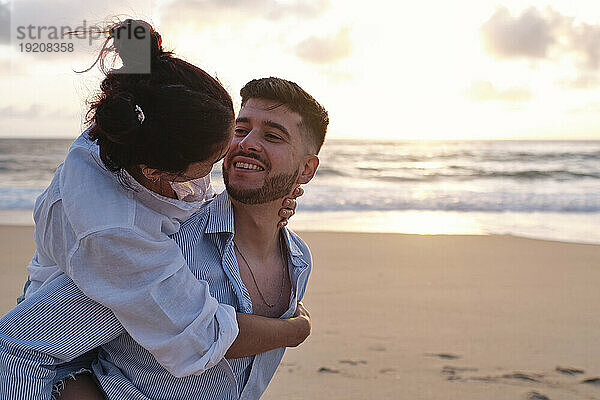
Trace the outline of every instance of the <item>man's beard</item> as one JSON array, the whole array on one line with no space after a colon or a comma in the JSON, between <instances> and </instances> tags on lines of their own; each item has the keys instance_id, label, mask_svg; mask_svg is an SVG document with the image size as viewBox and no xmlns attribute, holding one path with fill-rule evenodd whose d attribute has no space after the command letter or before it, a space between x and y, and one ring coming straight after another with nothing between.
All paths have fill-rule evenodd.
<instances>
[{"instance_id":1,"label":"man's beard","mask_svg":"<svg viewBox=\"0 0 600 400\"><path fill-rule=\"evenodd\" d=\"M252 205L268 203L284 197L290 194L295 186L300 172L299 171L289 174L284 173L266 178L262 187L254 189L236 189L229 184L228 168L225 167L225 163L223 163L223 176L226 189L228 194L235 200L243 204Z\"/></svg>"}]
</instances>

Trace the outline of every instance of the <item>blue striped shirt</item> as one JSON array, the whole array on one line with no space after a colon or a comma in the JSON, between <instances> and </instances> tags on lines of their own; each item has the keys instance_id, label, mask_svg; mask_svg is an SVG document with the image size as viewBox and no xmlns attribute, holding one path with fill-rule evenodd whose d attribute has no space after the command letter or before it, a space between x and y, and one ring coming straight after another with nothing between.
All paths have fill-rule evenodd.
<instances>
[{"instance_id":1,"label":"blue striped shirt","mask_svg":"<svg viewBox=\"0 0 600 400\"><path fill-rule=\"evenodd\" d=\"M0 399L49 399L56 364L70 360L96 347L101 346L93 369L108 399L148 400L153 399L258 399L267 387L283 356L285 349L280 348L253 356L235 359L223 359L215 366L198 375L176 378L161 366L148 351L136 343L125 331L109 310L85 297L67 276L62 275L43 287L0 320ZM179 246L193 274L199 279L207 282L211 293L220 303L230 305L240 312L252 313L251 297L240 276L232 241L234 234L233 210L227 194L223 192L182 224L180 230L172 236ZM296 235L284 227L284 235L288 251L289 274L292 285L289 307L281 318L288 318L294 314L297 301L301 300L305 292L311 267L311 257L307 245Z\"/></svg>"}]
</instances>

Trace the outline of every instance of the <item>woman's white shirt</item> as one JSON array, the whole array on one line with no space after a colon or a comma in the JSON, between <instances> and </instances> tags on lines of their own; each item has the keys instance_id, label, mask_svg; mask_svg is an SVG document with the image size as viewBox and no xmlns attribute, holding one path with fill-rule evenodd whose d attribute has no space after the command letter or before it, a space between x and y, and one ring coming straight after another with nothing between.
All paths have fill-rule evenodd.
<instances>
[{"instance_id":1,"label":"woman's white shirt","mask_svg":"<svg viewBox=\"0 0 600 400\"><path fill-rule=\"evenodd\" d=\"M88 139L85 131L72 145L63 164L59 166L49 187L37 200L34 209L36 252L28 268L31 283L26 294L27 298L46 282L63 273L67 274L84 294L110 309L128 332L137 342L151 352L160 364L172 373L179 376L201 373L219 362L235 339L238 332L235 308L219 303L211 296L207 282L197 280L190 270L177 244L168 236L178 231L181 223L194 213L203 201L189 202L167 198L146 189L125 173L125 185L104 167L98 155L98 147ZM211 188L207 196L215 195ZM189 357L195 349L197 355Z\"/></svg>"}]
</instances>

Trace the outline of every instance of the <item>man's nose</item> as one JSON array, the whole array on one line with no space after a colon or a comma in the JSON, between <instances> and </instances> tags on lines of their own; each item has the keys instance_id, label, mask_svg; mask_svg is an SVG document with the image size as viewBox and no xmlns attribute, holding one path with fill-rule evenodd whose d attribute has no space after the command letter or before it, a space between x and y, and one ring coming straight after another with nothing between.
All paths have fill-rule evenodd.
<instances>
[{"instance_id":1,"label":"man's nose","mask_svg":"<svg viewBox=\"0 0 600 400\"><path fill-rule=\"evenodd\" d=\"M250 151L254 151L258 152L262 150L262 145L261 145L258 132L254 130L252 130L239 142L239 146L244 150Z\"/></svg>"}]
</instances>

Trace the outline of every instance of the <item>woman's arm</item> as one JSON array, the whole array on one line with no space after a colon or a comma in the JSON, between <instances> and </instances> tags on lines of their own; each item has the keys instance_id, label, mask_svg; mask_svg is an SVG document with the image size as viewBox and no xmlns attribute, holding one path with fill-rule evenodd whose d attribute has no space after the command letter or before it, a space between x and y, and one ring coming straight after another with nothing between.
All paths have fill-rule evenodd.
<instances>
[{"instance_id":1,"label":"woman's arm","mask_svg":"<svg viewBox=\"0 0 600 400\"><path fill-rule=\"evenodd\" d=\"M71 269L67 271L77 286L90 298L109 308L134 340L149 351L161 365L176 377L200 374L219 363L228 353L231 358L257 354L274 348L299 345L310 333L310 322L307 316L301 315L287 320L237 313L233 307L219 302L211 295L208 283L197 279L185 261L178 246L173 240L153 241L139 233L120 230L108 230L84 239L70 261Z\"/></svg>"},{"instance_id":2,"label":"woman's arm","mask_svg":"<svg viewBox=\"0 0 600 400\"><path fill-rule=\"evenodd\" d=\"M188 266L178 245L167 237L155 239L142 232L120 228L114 228L95 233L82 238L77 249L67 261L66 272L85 295L110 309L131 337L154 356L157 361L174 376L181 377L201 373L220 362L238 334L238 328L235 308L226 304L221 304L211 295L208 282L197 279Z\"/></svg>"},{"instance_id":3,"label":"woman's arm","mask_svg":"<svg viewBox=\"0 0 600 400\"><path fill-rule=\"evenodd\" d=\"M143 231L120 228L113 228L92 233L80 239L77 247L64 262L64 271L87 296L110 309L133 339L149 351L162 366L175 376L179 377L201 373L220 362L238 335L240 319L244 325L241 340L237 340L244 354L257 354L268 349L291 345L306 338L300 335L306 329L304 320L300 318L285 322L238 315L232 306L221 304L211 295L208 283L197 279L190 269L177 244L165 236L155 237ZM294 198L303 193L299 188L284 205L290 217L296 205ZM214 268L222 269L220 263Z\"/></svg>"}]
</instances>

